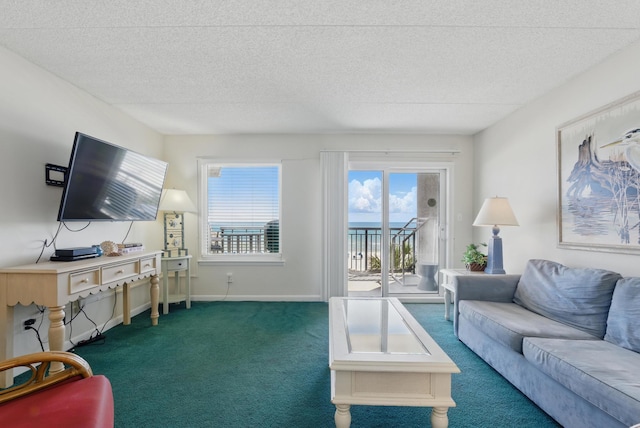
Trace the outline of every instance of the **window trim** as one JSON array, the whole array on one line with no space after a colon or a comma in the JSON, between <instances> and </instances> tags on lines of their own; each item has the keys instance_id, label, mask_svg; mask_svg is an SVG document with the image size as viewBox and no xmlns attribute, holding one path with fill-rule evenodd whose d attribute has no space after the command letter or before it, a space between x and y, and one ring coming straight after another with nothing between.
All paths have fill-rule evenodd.
<instances>
[{"instance_id":1,"label":"window trim","mask_svg":"<svg viewBox=\"0 0 640 428\"><path fill-rule=\"evenodd\" d=\"M198 199L203 210L199 220L198 229L200 252L199 264L220 265L241 265L245 266L256 265L262 266L267 265L280 266L284 264L283 250L282 197L282 171L283 167L282 160L278 159L243 160L206 157L208 158L198 158ZM208 221L208 178L207 167L212 164L233 167L268 166L278 166L279 226L279 253L224 254L211 254L207 247L208 241L206 237L209 228Z\"/></svg>"}]
</instances>

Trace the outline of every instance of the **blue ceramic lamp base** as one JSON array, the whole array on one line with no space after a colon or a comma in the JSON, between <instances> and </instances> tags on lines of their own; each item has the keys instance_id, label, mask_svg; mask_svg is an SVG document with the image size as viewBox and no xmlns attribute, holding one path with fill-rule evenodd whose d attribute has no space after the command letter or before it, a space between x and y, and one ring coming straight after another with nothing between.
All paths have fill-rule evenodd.
<instances>
[{"instance_id":1,"label":"blue ceramic lamp base","mask_svg":"<svg viewBox=\"0 0 640 428\"><path fill-rule=\"evenodd\" d=\"M493 231L493 235L489 241L488 250L488 254L487 265L484 271L487 274L506 274L505 270L503 268L503 258L502 239L498 236L499 228L494 226Z\"/></svg>"}]
</instances>

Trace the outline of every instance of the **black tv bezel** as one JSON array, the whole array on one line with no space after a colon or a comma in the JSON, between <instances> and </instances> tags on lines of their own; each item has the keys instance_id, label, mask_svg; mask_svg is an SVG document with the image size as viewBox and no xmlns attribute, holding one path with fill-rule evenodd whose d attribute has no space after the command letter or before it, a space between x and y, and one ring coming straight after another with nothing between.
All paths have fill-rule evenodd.
<instances>
[{"instance_id":1,"label":"black tv bezel","mask_svg":"<svg viewBox=\"0 0 640 428\"><path fill-rule=\"evenodd\" d=\"M57 222L122 222L145 221L156 221L160 202L168 167L168 163L162 160L137 152L107 141L100 139L78 131L75 135L69 162L66 172L62 195L60 201L57 218ZM62 218L63 213L68 201L68 191L74 176L74 168L76 164L78 148L81 139L88 139L117 149L126 152L131 152L157 163L164 165L163 182L161 186L154 217L144 218L100 218L87 216L86 218Z\"/></svg>"}]
</instances>

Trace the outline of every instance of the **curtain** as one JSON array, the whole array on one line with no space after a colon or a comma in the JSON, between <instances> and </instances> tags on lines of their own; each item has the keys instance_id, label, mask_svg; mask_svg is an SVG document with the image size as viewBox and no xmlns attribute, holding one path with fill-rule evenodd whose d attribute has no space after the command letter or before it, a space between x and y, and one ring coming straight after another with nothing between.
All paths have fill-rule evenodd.
<instances>
[{"instance_id":1,"label":"curtain","mask_svg":"<svg viewBox=\"0 0 640 428\"><path fill-rule=\"evenodd\" d=\"M339 296L347 296L347 265L346 261L347 255L347 206L348 152L321 152L321 157L323 205L323 296L326 302L330 297Z\"/></svg>"}]
</instances>

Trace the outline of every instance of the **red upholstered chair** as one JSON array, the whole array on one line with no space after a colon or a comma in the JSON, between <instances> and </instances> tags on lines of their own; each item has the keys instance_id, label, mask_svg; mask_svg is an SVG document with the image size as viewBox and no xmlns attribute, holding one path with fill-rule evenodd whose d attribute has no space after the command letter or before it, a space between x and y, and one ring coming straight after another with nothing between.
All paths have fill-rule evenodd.
<instances>
[{"instance_id":1,"label":"red upholstered chair","mask_svg":"<svg viewBox=\"0 0 640 428\"><path fill-rule=\"evenodd\" d=\"M114 408L111 384L105 376L93 374L87 362L77 355L66 352L41 352L25 355L0 362L0 371L21 367L27 367L31 374L30 378L25 382L0 391L0 427L24 428L29 427L103 427L114 428ZM52 362L62 362L65 366L64 370L50 375L49 369Z\"/></svg>"}]
</instances>

